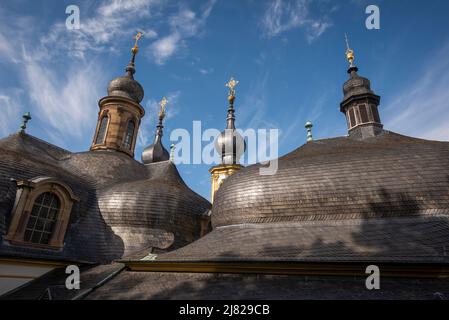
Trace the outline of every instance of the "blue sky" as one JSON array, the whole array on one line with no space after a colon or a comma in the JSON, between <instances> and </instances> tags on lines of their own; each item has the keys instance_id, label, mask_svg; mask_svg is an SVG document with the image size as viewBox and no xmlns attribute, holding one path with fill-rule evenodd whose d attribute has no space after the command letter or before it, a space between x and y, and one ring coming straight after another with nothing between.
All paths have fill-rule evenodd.
<instances>
[{"instance_id":1,"label":"blue sky","mask_svg":"<svg viewBox=\"0 0 449 320\"><path fill-rule=\"evenodd\" d=\"M201 119L203 128L224 129L227 106L225 82L232 76L238 79L236 107L237 126L241 128L280 129L279 152L283 156L306 142L304 123L308 120L313 121L315 139L346 135L345 117L339 112L343 83L347 80L344 33L348 33L361 74L371 80L374 91L382 97L380 113L386 129L421 138L447 141L449 137L449 2L445 0L411 1L392 1L276 0L270 1L254 0L164 1L160 0L112 1L43 1L1 0L0 9L0 136L4 137L18 130L23 112L30 111L33 117L28 133L75 152L89 149L97 119L98 100L105 95L109 80L122 74L129 60L133 34L138 30L144 31L136 64L137 72L135 77L145 89L145 97L142 103L147 112L140 130L136 159L140 159L142 148L152 142L156 123L157 102L164 95L170 99L165 127L164 143L168 150L170 132L178 127L192 131L192 121ZM209 165L179 165L180 173L192 189L209 199L210 193ZM381 30L368 30L365 26L365 9L370 3L379 6L381 13ZM70 3L80 7L81 30L71 32L65 28L66 8Z\"/></svg>"}]
</instances>

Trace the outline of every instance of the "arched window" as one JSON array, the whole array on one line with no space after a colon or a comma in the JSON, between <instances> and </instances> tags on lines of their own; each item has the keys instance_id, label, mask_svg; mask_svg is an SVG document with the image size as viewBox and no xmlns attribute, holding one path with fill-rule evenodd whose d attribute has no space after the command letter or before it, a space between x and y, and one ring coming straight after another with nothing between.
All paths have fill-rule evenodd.
<instances>
[{"instance_id":1,"label":"arched window","mask_svg":"<svg viewBox=\"0 0 449 320\"><path fill-rule=\"evenodd\" d=\"M52 236L60 209L60 200L54 193L46 192L38 196L33 205L26 228L24 237L24 241L40 244L48 244Z\"/></svg>"},{"instance_id":2,"label":"arched window","mask_svg":"<svg viewBox=\"0 0 449 320\"><path fill-rule=\"evenodd\" d=\"M95 142L95 144L103 144L105 139L107 126L108 122L108 116L106 115L104 115L101 120L97 135Z\"/></svg>"},{"instance_id":3,"label":"arched window","mask_svg":"<svg viewBox=\"0 0 449 320\"><path fill-rule=\"evenodd\" d=\"M80 200L73 192L70 187L63 182L51 177L37 177L31 180L16 180L17 187L15 203L12 212L12 218L9 225L7 234L4 239L8 240L11 244L16 245L55 249L63 248L64 244L64 239L70 220L73 205Z\"/></svg>"},{"instance_id":4,"label":"arched window","mask_svg":"<svg viewBox=\"0 0 449 320\"><path fill-rule=\"evenodd\" d=\"M131 149L134 135L135 125L133 121L129 121L128 124L124 141L123 146L128 149Z\"/></svg>"}]
</instances>

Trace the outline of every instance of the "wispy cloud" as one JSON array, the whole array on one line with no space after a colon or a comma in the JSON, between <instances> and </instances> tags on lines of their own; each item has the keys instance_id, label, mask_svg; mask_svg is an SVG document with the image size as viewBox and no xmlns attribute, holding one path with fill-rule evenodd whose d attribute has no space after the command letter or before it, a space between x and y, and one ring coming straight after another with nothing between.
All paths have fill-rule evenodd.
<instances>
[{"instance_id":1,"label":"wispy cloud","mask_svg":"<svg viewBox=\"0 0 449 320\"><path fill-rule=\"evenodd\" d=\"M170 34L157 40L151 45L147 51L151 54L155 62L160 65L164 64L166 61L178 51L180 47L185 46L185 41L189 38L197 36L201 34L201 30L204 26L217 0L210 0L202 9L200 13L198 14L186 7L183 3L177 14L174 15L169 18Z\"/></svg>"},{"instance_id":2,"label":"wispy cloud","mask_svg":"<svg viewBox=\"0 0 449 320\"><path fill-rule=\"evenodd\" d=\"M21 115L24 111L22 107L21 98L22 92L19 90L11 89L0 91L0 135L5 136L9 134L14 130L18 130L21 120Z\"/></svg>"},{"instance_id":3,"label":"wispy cloud","mask_svg":"<svg viewBox=\"0 0 449 320\"><path fill-rule=\"evenodd\" d=\"M214 72L214 68L200 68L199 71L202 75L206 75L210 74Z\"/></svg>"},{"instance_id":4,"label":"wispy cloud","mask_svg":"<svg viewBox=\"0 0 449 320\"><path fill-rule=\"evenodd\" d=\"M58 22L50 26L48 30L37 30L33 27L35 24L32 18L0 10L0 17L7 22L0 31L0 60L17 64L17 74L21 86L26 94L23 98L32 108L33 118L46 124L42 127L51 142L61 144L66 147L69 142L77 145L86 143L86 133L92 134L96 121L98 99L104 94L109 75L101 69L104 65L96 58L101 51L116 51L115 46L122 45L117 39L128 39L135 30L137 19L147 39L157 37L157 33L152 27L153 22L150 18L166 5L163 0L102 1L91 13L83 12L81 6L81 30L67 30L64 22ZM9 127L4 119L16 118L20 120L20 115L14 110L22 110L17 107L18 101L11 93L11 88L6 95L2 93L1 100L3 113L0 120L2 124L1 133L10 132L13 128ZM15 37L6 37L13 33ZM63 67L57 63L63 63Z\"/></svg>"},{"instance_id":5,"label":"wispy cloud","mask_svg":"<svg viewBox=\"0 0 449 320\"><path fill-rule=\"evenodd\" d=\"M35 61L31 60L26 63L24 71L25 79L25 85L31 101L34 107L34 112L41 120L47 124L47 128L53 128L52 133L55 136L62 135L71 137L82 141L86 132L92 132L96 117L97 110L94 107L104 89L105 80L101 75L101 70L94 64L83 64L83 68L79 69L79 65L74 66L68 70L65 76L56 73L50 69Z\"/></svg>"},{"instance_id":6,"label":"wispy cloud","mask_svg":"<svg viewBox=\"0 0 449 320\"><path fill-rule=\"evenodd\" d=\"M428 59L432 63L427 63L418 70L420 74L417 81L407 86L395 96L389 99L382 112L386 120L385 125L386 129L413 136L423 137L428 139L449 141L449 62L447 58L449 55L449 43L445 43L447 44L438 52Z\"/></svg>"},{"instance_id":7,"label":"wispy cloud","mask_svg":"<svg viewBox=\"0 0 449 320\"><path fill-rule=\"evenodd\" d=\"M261 25L265 36L269 38L274 37L286 31L296 28L303 28L305 31L307 39L309 43L321 36L328 28L332 26L332 23L326 15L322 15L319 17L313 17L310 11L311 0L276 0L271 2L264 14L261 21Z\"/></svg>"},{"instance_id":8,"label":"wispy cloud","mask_svg":"<svg viewBox=\"0 0 449 320\"><path fill-rule=\"evenodd\" d=\"M103 1L90 17L84 18L85 13L81 12L81 26L79 30L67 30L65 22L60 22L53 25L48 34L43 37L40 42L42 46L39 50L45 50L48 56L55 48L54 44L59 43L57 48L65 50L67 54L73 57L84 59L87 51L99 52L104 51L112 51L116 50L115 45L117 43L116 39L124 38L135 32L135 23L136 19L151 18L153 9L156 10L163 4L163 1L157 0L114 0L112 1ZM145 37L152 38L158 35L156 31L147 26L144 30Z\"/></svg>"}]
</instances>

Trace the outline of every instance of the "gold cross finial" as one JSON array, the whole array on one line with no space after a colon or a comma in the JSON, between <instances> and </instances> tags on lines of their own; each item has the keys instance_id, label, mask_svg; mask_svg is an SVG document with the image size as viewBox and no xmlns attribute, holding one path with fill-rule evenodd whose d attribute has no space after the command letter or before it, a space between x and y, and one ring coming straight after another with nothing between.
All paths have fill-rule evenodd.
<instances>
[{"instance_id":1,"label":"gold cross finial","mask_svg":"<svg viewBox=\"0 0 449 320\"><path fill-rule=\"evenodd\" d=\"M167 101L166 97L163 97L161 101L159 102L160 108L161 106L159 113L159 117L161 120L165 118L166 112L165 113L167 102L168 104L168 99Z\"/></svg>"},{"instance_id":2,"label":"gold cross finial","mask_svg":"<svg viewBox=\"0 0 449 320\"><path fill-rule=\"evenodd\" d=\"M355 52L351 49L350 48L348 38L346 33L345 32L346 49L346 57L349 63L350 63L350 67L353 67L353 63L355 58L354 53Z\"/></svg>"},{"instance_id":3,"label":"gold cross finial","mask_svg":"<svg viewBox=\"0 0 449 320\"><path fill-rule=\"evenodd\" d=\"M239 83L239 81L234 79L232 76L229 82L224 85L229 88L229 96L235 96L235 88Z\"/></svg>"},{"instance_id":4,"label":"gold cross finial","mask_svg":"<svg viewBox=\"0 0 449 320\"><path fill-rule=\"evenodd\" d=\"M142 36L143 34L142 32L138 31L136 35L132 38L135 40L134 48L133 46L132 51L133 54L137 54L138 50L138 42Z\"/></svg>"}]
</instances>

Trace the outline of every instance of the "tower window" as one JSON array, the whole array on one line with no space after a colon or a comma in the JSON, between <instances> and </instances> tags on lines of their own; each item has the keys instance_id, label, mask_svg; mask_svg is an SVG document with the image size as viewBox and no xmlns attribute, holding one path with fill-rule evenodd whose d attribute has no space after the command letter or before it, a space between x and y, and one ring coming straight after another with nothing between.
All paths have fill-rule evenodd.
<instances>
[{"instance_id":1,"label":"tower window","mask_svg":"<svg viewBox=\"0 0 449 320\"><path fill-rule=\"evenodd\" d=\"M354 127L356 124L354 109L355 108L351 108L349 112L350 124L350 128Z\"/></svg>"},{"instance_id":2,"label":"tower window","mask_svg":"<svg viewBox=\"0 0 449 320\"><path fill-rule=\"evenodd\" d=\"M371 106L371 110L374 118L374 121L378 123L382 123L381 122L378 111L376 106L372 104Z\"/></svg>"},{"instance_id":3,"label":"tower window","mask_svg":"<svg viewBox=\"0 0 449 320\"><path fill-rule=\"evenodd\" d=\"M366 106L365 104L361 104L359 107L361 118L362 123L366 123L369 122L368 118L367 109L366 111Z\"/></svg>"},{"instance_id":4,"label":"tower window","mask_svg":"<svg viewBox=\"0 0 449 320\"><path fill-rule=\"evenodd\" d=\"M129 121L128 124L124 141L123 146L128 149L131 149L134 135L135 125L133 121Z\"/></svg>"},{"instance_id":5,"label":"tower window","mask_svg":"<svg viewBox=\"0 0 449 320\"><path fill-rule=\"evenodd\" d=\"M96 136L95 144L103 144L105 139L106 134L106 130L108 122L108 116L106 115L102 117L98 131L97 138Z\"/></svg>"},{"instance_id":6,"label":"tower window","mask_svg":"<svg viewBox=\"0 0 449 320\"><path fill-rule=\"evenodd\" d=\"M25 241L39 244L48 244L51 238L60 208L60 201L54 193L46 192L38 196L33 205L31 213L26 227L24 239Z\"/></svg>"}]
</instances>

